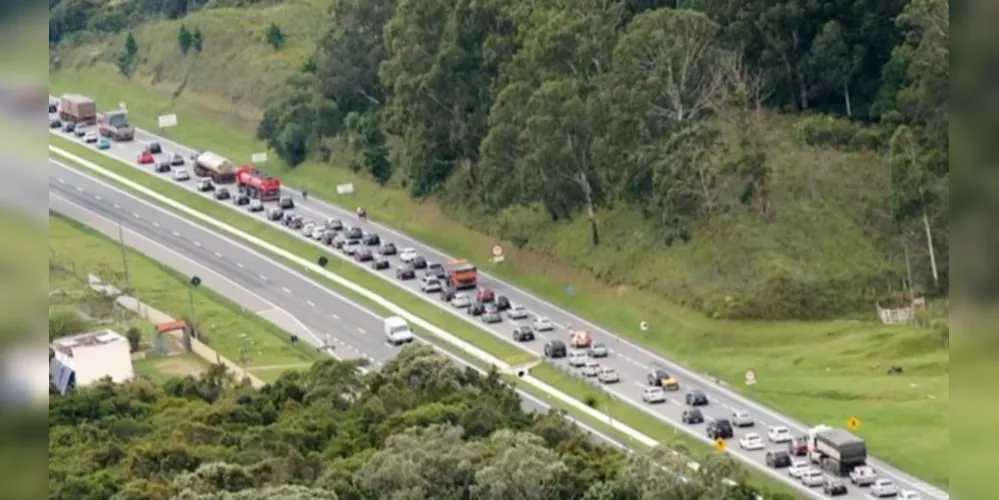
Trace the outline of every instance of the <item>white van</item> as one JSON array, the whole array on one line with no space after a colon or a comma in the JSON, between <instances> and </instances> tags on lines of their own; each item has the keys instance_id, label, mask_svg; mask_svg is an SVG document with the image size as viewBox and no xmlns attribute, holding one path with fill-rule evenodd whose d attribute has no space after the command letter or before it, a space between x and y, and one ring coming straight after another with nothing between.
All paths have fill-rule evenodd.
<instances>
[{"instance_id":1,"label":"white van","mask_svg":"<svg viewBox=\"0 0 999 500\"><path fill-rule=\"evenodd\" d=\"M406 343L412 342L415 338L409 327L408 323L402 318L397 316L393 316L384 319L384 332L389 343L393 345L400 345Z\"/></svg>"}]
</instances>

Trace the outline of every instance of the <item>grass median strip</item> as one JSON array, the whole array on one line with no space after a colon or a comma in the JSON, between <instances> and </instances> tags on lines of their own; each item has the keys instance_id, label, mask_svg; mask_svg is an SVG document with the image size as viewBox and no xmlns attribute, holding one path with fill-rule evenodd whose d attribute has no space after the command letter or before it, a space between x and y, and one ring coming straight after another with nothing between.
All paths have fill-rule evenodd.
<instances>
[{"instance_id":1,"label":"grass median strip","mask_svg":"<svg viewBox=\"0 0 999 500\"><path fill-rule=\"evenodd\" d=\"M227 224L246 232L263 238L307 260L316 261L320 255L328 255L328 270L364 287L470 343L513 365L530 362L533 356L445 312L442 306L433 305L341 259L330 251L317 248L275 227L270 223L241 214L220 205L214 200L173 185L148 173L142 172L99 154L90 149L59 137L53 137L53 144L73 154L98 164L117 174L160 193ZM338 292L377 311L382 309L359 295L331 282L327 282L335 287ZM297 269L299 265L288 262L283 262ZM273 256L276 260L284 260L279 257Z\"/></svg>"},{"instance_id":2,"label":"grass median strip","mask_svg":"<svg viewBox=\"0 0 999 500\"><path fill-rule=\"evenodd\" d=\"M201 286L194 294L196 314L208 344L223 356L235 362L244 354L249 358L246 362L247 370L265 381L274 381L279 373L265 370L255 371L254 366L304 364L327 358L313 348L287 343L287 333L276 326L209 289ZM49 219L49 244L55 258L71 262L77 274L106 274L111 270L120 273L122 268L121 250L117 243L89 227L58 214L52 214ZM178 319L189 314L188 277L132 249L126 249L130 283L140 300ZM109 281L113 277L100 276Z\"/></svg>"},{"instance_id":3,"label":"grass median strip","mask_svg":"<svg viewBox=\"0 0 999 500\"><path fill-rule=\"evenodd\" d=\"M264 223L219 206L215 202L171 185L164 181L111 160L68 141L55 137L57 146L172 198L235 227L259 236L266 235L267 240L307 259L322 252ZM358 283L457 336L478 346L514 366L530 363L535 357L470 326L439 309L401 290L391 290L395 286L370 276L363 276L365 272L335 258L329 261L327 269L345 278ZM694 450L707 450L711 448L690 437L676 432L661 422L621 401L599 402L608 394L543 363L530 370L533 376L582 401L595 397L598 407L607 405L616 419L664 443L681 440ZM521 383L522 389L548 402L551 406L565 410L578 420L594 426L626 443L629 439L605 424L553 400ZM370 309L386 315L390 313L359 295L327 281L339 292ZM785 491L787 487L751 470L754 485L763 486L773 491ZM253 372L265 380L273 380L279 372L271 370ZM465 359L460 351L439 339L435 344ZM417 328L413 329L425 338L434 339L434 335ZM300 267L290 262L282 262L294 268ZM276 260L283 261L281 257L271 256ZM488 368L479 363L473 363L482 368ZM118 187L130 191L125 185Z\"/></svg>"}]
</instances>

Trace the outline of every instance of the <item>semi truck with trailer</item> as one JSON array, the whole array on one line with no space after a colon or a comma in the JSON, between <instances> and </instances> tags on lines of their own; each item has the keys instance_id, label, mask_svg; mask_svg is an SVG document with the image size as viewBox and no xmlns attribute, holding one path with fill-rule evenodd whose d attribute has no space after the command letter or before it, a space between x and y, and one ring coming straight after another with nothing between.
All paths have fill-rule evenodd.
<instances>
[{"instance_id":1,"label":"semi truck with trailer","mask_svg":"<svg viewBox=\"0 0 999 500\"><path fill-rule=\"evenodd\" d=\"M236 175L236 179L239 191L252 198L262 201L274 201L279 199L280 195L280 180L265 173L257 169L252 165L247 164L238 168Z\"/></svg>"},{"instance_id":2,"label":"semi truck with trailer","mask_svg":"<svg viewBox=\"0 0 999 500\"><path fill-rule=\"evenodd\" d=\"M93 99L79 94L66 94L61 97L59 109L59 117L62 122L71 122L77 124L93 125L97 119L96 105Z\"/></svg>"},{"instance_id":3,"label":"semi truck with trailer","mask_svg":"<svg viewBox=\"0 0 999 500\"><path fill-rule=\"evenodd\" d=\"M831 474L841 477L846 477L857 467L866 465L867 459L867 449L864 440L844 430L822 425L813 428L808 431L807 439L808 455L811 462L820 466L821 469Z\"/></svg>"},{"instance_id":4,"label":"semi truck with trailer","mask_svg":"<svg viewBox=\"0 0 999 500\"><path fill-rule=\"evenodd\" d=\"M217 184L230 184L236 182L236 170L231 161L219 155L209 151L204 151L195 156L194 161L194 172L196 176L203 177L209 177Z\"/></svg>"},{"instance_id":5,"label":"semi truck with trailer","mask_svg":"<svg viewBox=\"0 0 999 500\"><path fill-rule=\"evenodd\" d=\"M445 266L448 285L453 288L458 290L474 288L477 286L477 268L466 260L458 259L448 262Z\"/></svg>"},{"instance_id":6,"label":"semi truck with trailer","mask_svg":"<svg viewBox=\"0 0 999 500\"><path fill-rule=\"evenodd\" d=\"M127 112L123 110L113 110L102 113L98 118L98 128L100 135L118 141L130 141L134 139L135 129L127 120Z\"/></svg>"}]
</instances>

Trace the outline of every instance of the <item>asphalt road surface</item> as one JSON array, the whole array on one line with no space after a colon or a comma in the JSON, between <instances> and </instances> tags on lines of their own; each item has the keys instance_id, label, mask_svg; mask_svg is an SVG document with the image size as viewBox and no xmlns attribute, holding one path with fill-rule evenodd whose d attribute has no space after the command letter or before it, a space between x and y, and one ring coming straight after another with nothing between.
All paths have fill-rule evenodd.
<instances>
[{"instance_id":1,"label":"asphalt road surface","mask_svg":"<svg viewBox=\"0 0 999 500\"><path fill-rule=\"evenodd\" d=\"M715 380L662 357L613 333L543 300L515 286L480 271L479 284L509 298L511 302L525 306L532 316L524 322L530 323L534 317L547 317L556 325L554 331L542 333L534 342L519 343L510 338L515 322L505 317L500 324L486 325L462 311L441 302L437 295L420 293L418 279L402 282L395 279L393 270L398 263L397 257L391 257L391 269L379 272L364 264L356 264L374 275L391 282L439 307L444 312L453 314L529 352L541 356L544 344L550 339L569 341L569 329L588 331L594 342L607 345L611 353L609 357L598 360L601 365L613 368L622 376L619 383L602 386L612 397L633 405L671 425L704 439L703 424L688 426L679 421L684 408L683 395L689 391L700 390L708 393L710 405L700 408L708 419L727 418L736 410L749 411L756 421L755 429L738 429L728 448L735 456L758 467L764 463L764 452L740 450L737 445L738 438L747 432L756 432L764 436L769 426L785 426L795 435L803 435L810 426L806 425L741 395ZM306 202L295 188L284 188L282 194L294 198L295 211L307 219L320 223L330 218L340 218L347 226L359 226L365 231L377 232L384 241L395 243L398 248L412 248L429 261L446 262L452 257L377 222L377 214L368 214L374 221L359 221L352 211L341 209L310 196ZM147 141L158 141L164 148L157 160L175 152L188 159L198 151L138 129L135 142L112 143L111 149L100 153L128 164L152 176L160 176L164 182L172 182L196 193L196 176L185 182L173 182L168 174L154 174L151 165L140 165L135 161ZM666 404L648 405L641 401L647 375L654 369L664 369L681 383L681 391L670 394ZM871 463L882 477L888 478L905 490L914 490L925 498L948 499L948 493L872 458ZM289 232L316 246L318 256L323 249L349 262L353 262L349 257L336 250L306 238L278 223L273 223L275 229ZM251 217L265 218L265 212L252 213L229 202L217 202ZM564 369L578 373L568 367L566 359L555 360ZM54 131L52 133L83 143L72 135ZM788 479L782 471L769 471L776 477ZM190 160L184 168L193 171ZM246 159L235 159L234 163L240 164ZM210 194L199 194L211 200ZM851 496L862 494L851 490Z\"/></svg>"},{"instance_id":2,"label":"asphalt road surface","mask_svg":"<svg viewBox=\"0 0 999 500\"><path fill-rule=\"evenodd\" d=\"M286 267L246 249L166 211L161 210L126 193L94 181L54 162L50 162L49 205L52 210L84 224L114 239L118 238L120 225L125 244L185 274L200 276L203 286L227 297L251 314L257 314L338 359L367 359L369 368L379 368L400 350L385 343L379 315L315 283L311 280ZM546 412L550 406L531 395L518 390L526 410ZM620 448L625 446L600 432L579 424L595 437ZM465 365L472 366L446 352L440 351Z\"/></svg>"}]
</instances>

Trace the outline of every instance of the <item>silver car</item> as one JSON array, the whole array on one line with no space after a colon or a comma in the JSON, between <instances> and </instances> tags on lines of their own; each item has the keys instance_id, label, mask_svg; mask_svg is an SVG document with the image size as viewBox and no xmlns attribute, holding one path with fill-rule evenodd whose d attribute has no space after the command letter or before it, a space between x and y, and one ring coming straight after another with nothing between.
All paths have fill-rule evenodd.
<instances>
[{"instance_id":1,"label":"silver car","mask_svg":"<svg viewBox=\"0 0 999 500\"><path fill-rule=\"evenodd\" d=\"M588 360L588 357L586 353L581 351L574 351L569 354L568 359L568 364L573 367L581 367L585 366Z\"/></svg>"},{"instance_id":2,"label":"silver car","mask_svg":"<svg viewBox=\"0 0 999 500\"><path fill-rule=\"evenodd\" d=\"M471 304L471 299L468 295L461 293L463 294L457 294L452 298L451 303L452 306L460 309L469 307Z\"/></svg>"}]
</instances>

